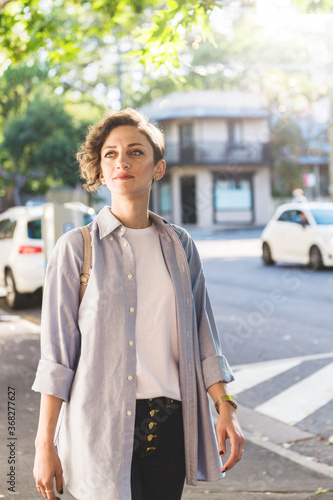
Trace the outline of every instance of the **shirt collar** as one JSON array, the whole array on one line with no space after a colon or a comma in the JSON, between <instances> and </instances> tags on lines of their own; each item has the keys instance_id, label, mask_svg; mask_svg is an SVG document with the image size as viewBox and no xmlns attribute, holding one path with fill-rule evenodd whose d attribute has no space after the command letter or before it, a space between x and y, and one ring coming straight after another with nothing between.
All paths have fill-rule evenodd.
<instances>
[{"instance_id":1,"label":"shirt collar","mask_svg":"<svg viewBox=\"0 0 333 500\"><path fill-rule=\"evenodd\" d=\"M114 215L111 211L111 207L105 206L98 214L95 219L98 225L100 238L101 239L113 232L119 227L123 225ZM155 223L160 229L165 229L166 225L170 225L167 221L160 216L153 212L149 211L149 216Z\"/></svg>"},{"instance_id":2,"label":"shirt collar","mask_svg":"<svg viewBox=\"0 0 333 500\"><path fill-rule=\"evenodd\" d=\"M114 216L111 211L111 207L105 206L98 214L95 219L98 225L100 240L112 232L120 226L122 226L121 222Z\"/></svg>"}]
</instances>

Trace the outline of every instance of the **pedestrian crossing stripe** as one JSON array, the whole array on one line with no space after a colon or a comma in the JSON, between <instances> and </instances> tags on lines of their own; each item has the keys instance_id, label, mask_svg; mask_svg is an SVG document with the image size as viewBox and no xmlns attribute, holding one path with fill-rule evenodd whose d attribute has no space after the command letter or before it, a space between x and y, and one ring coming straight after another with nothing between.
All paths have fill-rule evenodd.
<instances>
[{"instance_id":1,"label":"pedestrian crossing stripe","mask_svg":"<svg viewBox=\"0 0 333 500\"><path fill-rule=\"evenodd\" d=\"M309 376L293 384L288 388L254 408L254 410L262 414L270 417L289 425L295 425L326 404L333 400L333 362L326 365ZM276 360L233 367L235 375L235 381L231 383L230 391L237 397L243 392L275 377L299 365L305 361L309 361L319 359L333 359L333 353L325 353L321 354Z\"/></svg>"},{"instance_id":2,"label":"pedestrian crossing stripe","mask_svg":"<svg viewBox=\"0 0 333 500\"><path fill-rule=\"evenodd\" d=\"M276 376L298 365L303 361L293 359L284 360L277 363L273 361L269 364L265 363L261 364L249 365L244 369L238 370L240 371L235 370L235 381L232 382L232 392L236 395Z\"/></svg>"},{"instance_id":3,"label":"pedestrian crossing stripe","mask_svg":"<svg viewBox=\"0 0 333 500\"><path fill-rule=\"evenodd\" d=\"M255 408L259 413L272 417L287 424L292 425L296 424L329 402L333 399L333 363L330 363L313 374L294 384L284 391Z\"/></svg>"}]
</instances>

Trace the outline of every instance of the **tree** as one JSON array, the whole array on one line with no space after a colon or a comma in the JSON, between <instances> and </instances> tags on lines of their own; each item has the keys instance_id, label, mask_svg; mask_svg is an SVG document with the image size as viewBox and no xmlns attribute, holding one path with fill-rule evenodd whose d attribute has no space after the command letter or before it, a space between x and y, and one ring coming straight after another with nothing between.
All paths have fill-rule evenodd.
<instances>
[{"instance_id":1,"label":"tree","mask_svg":"<svg viewBox=\"0 0 333 500\"><path fill-rule=\"evenodd\" d=\"M137 44L136 56L148 67L152 64L158 67L162 65L170 69L179 66L178 54L186 44L186 35L194 30L199 30L202 36L211 36L212 32L209 21L209 17L214 8L223 7L233 3L251 5L252 0L188 0L133 0L129 2L125 0L93 0L89 2L82 0L72 0L70 4L65 0L43 4L38 0L1 0L0 5L0 43L5 54L11 62L27 59L38 52L46 53L53 63L63 60L73 60L78 56L83 42L88 48L89 42L97 38L102 39L116 33L118 38L130 35Z\"/></svg>"},{"instance_id":2,"label":"tree","mask_svg":"<svg viewBox=\"0 0 333 500\"><path fill-rule=\"evenodd\" d=\"M302 173L298 164L298 159L301 154L304 147L304 142L299 128L293 119L289 117L282 117L274 123L273 127L272 146L273 168L272 173L273 195L281 197L285 196L289 197L294 189L302 185Z\"/></svg>"},{"instance_id":3,"label":"tree","mask_svg":"<svg viewBox=\"0 0 333 500\"><path fill-rule=\"evenodd\" d=\"M79 180L78 172L74 166L74 154L83 132L82 123L75 124L73 118L65 111L63 103L59 100L44 100L37 97L29 103L25 110L8 120L3 131L2 154L4 166L0 166L0 173L3 178L15 185L14 190L15 205L21 204L21 193L23 188L37 192L44 192L51 184L66 185L76 185Z\"/></svg>"}]
</instances>

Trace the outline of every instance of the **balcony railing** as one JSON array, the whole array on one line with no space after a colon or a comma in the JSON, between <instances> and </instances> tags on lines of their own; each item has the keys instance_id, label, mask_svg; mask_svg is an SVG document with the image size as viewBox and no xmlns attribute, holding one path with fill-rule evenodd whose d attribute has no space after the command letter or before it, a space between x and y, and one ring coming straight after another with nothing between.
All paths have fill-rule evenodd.
<instances>
[{"instance_id":1,"label":"balcony railing","mask_svg":"<svg viewBox=\"0 0 333 500\"><path fill-rule=\"evenodd\" d=\"M249 165L257 164L255 165L268 164L270 161L270 145L265 143L253 142L249 142L238 144L233 144L229 142L200 142L185 146L178 143L167 143L165 159L169 165L221 165L236 164Z\"/></svg>"}]
</instances>

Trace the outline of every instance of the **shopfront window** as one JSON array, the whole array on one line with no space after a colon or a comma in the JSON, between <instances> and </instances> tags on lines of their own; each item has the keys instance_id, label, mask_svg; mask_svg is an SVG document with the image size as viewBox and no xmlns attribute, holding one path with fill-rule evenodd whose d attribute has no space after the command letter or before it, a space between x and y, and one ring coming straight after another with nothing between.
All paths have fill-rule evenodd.
<instances>
[{"instance_id":1,"label":"shopfront window","mask_svg":"<svg viewBox=\"0 0 333 500\"><path fill-rule=\"evenodd\" d=\"M170 179L165 179L165 180L159 182L159 214L162 215L170 214L172 210L171 184Z\"/></svg>"},{"instance_id":2,"label":"shopfront window","mask_svg":"<svg viewBox=\"0 0 333 500\"><path fill-rule=\"evenodd\" d=\"M240 178L235 179L222 179L216 178L214 186L214 197L215 209L216 211L239 210L252 210L252 190L250 178Z\"/></svg>"}]
</instances>

